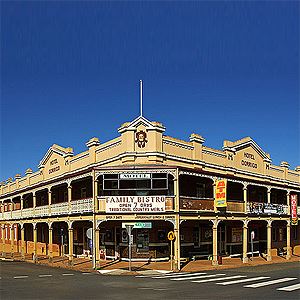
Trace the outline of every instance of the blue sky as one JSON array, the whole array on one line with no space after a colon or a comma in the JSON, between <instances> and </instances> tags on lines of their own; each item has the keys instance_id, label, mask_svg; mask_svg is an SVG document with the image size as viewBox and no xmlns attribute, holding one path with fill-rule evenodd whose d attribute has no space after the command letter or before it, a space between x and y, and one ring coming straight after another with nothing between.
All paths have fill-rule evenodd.
<instances>
[{"instance_id":1,"label":"blue sky","mask_svg":"<svg viewBox=\"0 0 300 300\"><path fill-rule=\"evenodd\" d=\"M278 164L283 160L288 161L293 169L300 164L299 133L299 1L228 1L188 2L184 1L146 2L38 1L11 2L1 1L1 157L0 180L5 180L25 171L29 167L36 171L39 162L53 143L72 148L78 153L86 149L85 142L96 135L103 142L118 136L117 128L124 122L133 120L139 113L139 79L144 80L144 114L148 119L162 122L167 127L166 134L186 140L193 131L206 137L205 146L221 149L224 139L233 141L250 135L266 152L270 153L274 164Z\"/></svg>"}]
</instances>

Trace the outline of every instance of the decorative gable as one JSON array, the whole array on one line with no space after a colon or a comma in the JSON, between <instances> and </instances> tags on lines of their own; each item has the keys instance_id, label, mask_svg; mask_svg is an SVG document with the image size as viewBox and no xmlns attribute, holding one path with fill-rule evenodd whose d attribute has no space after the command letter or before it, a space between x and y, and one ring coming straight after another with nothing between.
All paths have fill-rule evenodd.
<instances>
[{"instance_id":1,"label":"decorative gable","mask_svg":"<svg viewBox=\"0 0 300 300\"><path fill-rule=\"evenodd\" d=\"M224 141L223 150L227 153L228 159L233 160L233 165L238 169L242 169L246 171L258 173L263 173L265 169L265 164L271 162L270 156L265 152L262 149L251 137L247 137L240 140L234 142L228 141Z\"/></svg>"},{"instance_id":2,"label":"decorative gable","mask_svg":"<svg viewBox=\"0 0 300 300\"><path fill-rule=\"evenodd\" d=\"M68 163L68 158L73 156L73 149L71 148L65 148L55 144L53 144L48 150L47 152L41 161L39 165L39 169L41 169L44 175L44 178L53 177L62 173L66 170L66 166Z\"/></svg>"},{"instance_id":3,"label":"decorative gable","mask_svg":"<svg viewBox=\"0 0 300 300\"><path fill-rule=\"evenodd\" d=\"M157 122L152 122L142 116L139 116L131 122L129 123L130 122L125 123L118 129L119 133L122 133L127 130L131 130L135 131L139 128L143 128L147 130L147 131L152 130L156 130L162 132L166 131L165 130L165 128L161 123Z\"/></svg>"}]
</instances>

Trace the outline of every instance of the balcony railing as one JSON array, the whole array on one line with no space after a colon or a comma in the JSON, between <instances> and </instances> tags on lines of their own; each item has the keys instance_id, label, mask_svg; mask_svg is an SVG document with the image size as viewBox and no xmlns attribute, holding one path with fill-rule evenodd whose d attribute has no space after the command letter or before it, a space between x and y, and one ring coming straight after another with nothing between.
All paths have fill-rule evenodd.
<instances>
[{"instance_id":1,"label":"balcony railing","mask_svg":"<svg viewBox=\"0 0 300 300\"><path fill-rule=\"evenodd\" d=\"M65 214L69 212L69 204L68 202L64 202L62 203L52 204L51 207L51 215L58 215Z\"/></svg>"},{"instance_id":2,"label":"balcony railing","mask_svg":"<svg viewBox=\"0 0 300 300\"><path fill-rule=\"evenodd\" d=\"M207 199L200 198L196 198L181 196L180 199L180 209L185 210L189 210L210 211L214 211L214 199L212 198ZM227 200L227 204L226 211L229 212L244 212L244 203L242 202Z\"/></svg>"},{"instance_id":3,"label":"balcony railing","mask_svg":"<svg viewBox=\"0 0 300 300\"><path fill-rule=\"evenodd\" d=\"M288 207L287 205L279 204L264 203L254 202L248 202L247 205L247 213L260 214L275 214L279 215L284 214L289 214Z\"/></svg>"},{"instance_id":4,"label":"balcony railing","mask_svg":"<svg viewBox=\"0 0 300 300\"><path fill-rule=\"evenodd\" d=\"M87 213L93 211L93 201L92 197L87 199L84 199L71 201L71 206L69 210L69 204L68 202L53 204L49 207L48 205L44 206L39 206L35 208L28 208L20 210L4 212L2 214L3 220L20 219L40 217L51 216L55 216L63 214L70 214Z\"/></svg>"},{"instance_id":5,"label":"balcony railing","mask_svg":"<svg viewBox=\"0 0 300 300\"><path fill-rule=\"evenodd\" d=\"M213 211L214 209L214 200L212 199L200 199L189 197L180 197L180 209L185 210L208 210Z\"/></svg>"}]
</instances>

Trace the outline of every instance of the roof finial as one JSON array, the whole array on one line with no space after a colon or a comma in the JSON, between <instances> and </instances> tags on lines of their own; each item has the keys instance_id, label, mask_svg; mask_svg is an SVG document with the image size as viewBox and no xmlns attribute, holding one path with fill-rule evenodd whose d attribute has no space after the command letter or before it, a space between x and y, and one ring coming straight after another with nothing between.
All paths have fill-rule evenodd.
<instances>
[{"instance_id":1,"label":"roof finial","mask_svg":"<svg viewBox=\"0 0 300 300\"><path fill-rule=\"evenodd\" d=\"M143 83L141 79L140 82L140 116L143 116Z\"/></svg>"}]
</instances>

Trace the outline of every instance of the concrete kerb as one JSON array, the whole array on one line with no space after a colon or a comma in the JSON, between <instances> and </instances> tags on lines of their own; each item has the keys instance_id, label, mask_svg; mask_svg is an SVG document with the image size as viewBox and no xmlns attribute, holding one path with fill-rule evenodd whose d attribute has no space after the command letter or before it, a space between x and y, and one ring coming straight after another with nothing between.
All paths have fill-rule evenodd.
<instances>
[{"instance_id":1,"label":"concrete kerb","mask_svg":"<svg viewBox=\"0 0 300 300\"><path fill-rule=\"evenodd\" d=\"M23 261L56 268L60 268L77 271L95 273L103 275L129 275L133 276L140 275L156 275L164 273L170 273L169 265L168 261L163 264L151 263L146 265L140 264L132 264L132 272L128 271L128 262L117 262L114 264L107 264L107 261L100 261L100 265L101 267L95 270L92 267L92 262L89 260L74 260L73 266L68 265L68 260L61 257L57 257L51 262L45 259L35 262L31 259L17 259L1 257L0 260L11 261ZM283 259L282 257L273 257L273 261L267 261L260 257L256 257L247 263L243 263L237 259L224 259L222 265L212 266L210 261L205 261L201 260L188 262L181 270L181 272L188 272L207 271L229 269L243 267L251 267L255 266L275 264L279 263L300 262L300 257L293 255L290 260Z\"/></svg>"}]
</instances>

